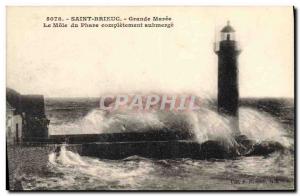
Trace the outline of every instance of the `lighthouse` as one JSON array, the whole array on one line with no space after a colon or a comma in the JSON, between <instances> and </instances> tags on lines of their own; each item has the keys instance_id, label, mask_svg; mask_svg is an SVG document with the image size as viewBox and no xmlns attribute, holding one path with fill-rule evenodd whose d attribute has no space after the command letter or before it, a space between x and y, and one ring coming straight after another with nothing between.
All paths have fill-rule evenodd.
<instances>
[{"instance_id":1,"label":"lighthouse","mask_svg":"<svg viewBox=\"0 0 300 196\"><path fill-rule=\"evenodd\" d=\"M241 51L238 46L238 42L235 39L235 31L228 21L226 26L221 30L220 35L220 41L216 42L214 48L215 53L218 55L218 112L222 115L224 115L230 119L230 125L233 130L234 135L238 136L240 134L238 120L239 116L238 111L239 104L238 73L238 57Z\"/></svg>"}]
</instances>

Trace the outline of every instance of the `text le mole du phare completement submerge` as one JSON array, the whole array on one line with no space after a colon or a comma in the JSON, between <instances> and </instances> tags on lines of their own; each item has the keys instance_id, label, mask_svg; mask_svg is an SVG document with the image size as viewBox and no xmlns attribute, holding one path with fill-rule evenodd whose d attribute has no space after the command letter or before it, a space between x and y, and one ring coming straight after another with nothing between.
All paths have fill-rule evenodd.
<instances>
[{"instance_id":1,"label":"text le mole du phare completement submerge","mask_svg":"<svg viewBox=\"0 0 300 196\"><path fill-rule=\"evenodd\" d=\"M174 27L173 19L172 18L168 16L160 17L156 16L148 17L132 17L134 16L126 17L115 16L107 17L100 17L86 16L82 17L70 17L65 19L68 21L75 22L70 25L66 23L62 23L62 21L66 21L61 17L47 17L46 20L48 22L56 22L54 23L53 23L52 27L102 27L102 28L109 27L117 28L118 27L164 27L169 28ZM51 27L48 23L48 25L44 24L44 27ZM96 22L101 22L101 24L100 24ZM81 23L76 23L76 22L80 22ZM114 23L109 23L112 22Z\"/></svg>"}]
</instances>

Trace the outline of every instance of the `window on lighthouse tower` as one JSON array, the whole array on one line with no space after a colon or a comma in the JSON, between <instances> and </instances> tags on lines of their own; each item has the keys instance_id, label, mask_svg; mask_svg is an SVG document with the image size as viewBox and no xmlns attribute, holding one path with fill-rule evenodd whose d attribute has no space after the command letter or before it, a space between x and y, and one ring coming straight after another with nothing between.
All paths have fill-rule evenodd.
<instances>
[{"instance_id":1,"label":"window on lighthouse tower","mask_svg":"<svg viewBox=\"0 0 300 196\"><path fill-rule=\"evenodd\" d=\"M227 38L226 36L227 40L230 40L230 34L227 34Z\"/></svg>"}]
</instances>

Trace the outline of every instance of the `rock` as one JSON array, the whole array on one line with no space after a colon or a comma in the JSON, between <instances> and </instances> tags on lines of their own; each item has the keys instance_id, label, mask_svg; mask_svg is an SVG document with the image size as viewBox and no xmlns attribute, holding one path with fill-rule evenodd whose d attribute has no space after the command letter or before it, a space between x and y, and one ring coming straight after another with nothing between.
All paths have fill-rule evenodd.
<instances>
[{"instance_id":1,"label":"rock","mask_svg":"<svg viewBox=\"0 0 300 196\"><path fill-rule=\"evenodd\" d=\"M265 156L277 151L283 151L285 148L279 142L273 141L263 141L259 143L257 143L253 140L249 139L247 136L243 135L240 135L235 138L237 143L236 152L238 156Z\"/></svg>"},{"instance_id":2,"label":"rock","mask_svg":"<svg viewBox=\"0 0 300 196\"><path fill-rule=\"evenodd\" d=\"M235 138L235 139L237 143L236 149L236 153L238 156L245 155L250 154L248 153L252 152L253 146L255 143L255 141L250 139L245 135L240 135L236 137Z\"/></svg>"},{"instance_id":3,"label":"rock","mask_svg":"<svg viewBox=\"0 0 300 196\"><path fill-rule=\"evenodd\" d=\"M279 142L273 141L263 141L259 143L253 145L252 150L252 152L247 155L250 156L265 156L277 151L283 151L285 149L283 145L282 146Z\"/></svg>"}]
</instances>

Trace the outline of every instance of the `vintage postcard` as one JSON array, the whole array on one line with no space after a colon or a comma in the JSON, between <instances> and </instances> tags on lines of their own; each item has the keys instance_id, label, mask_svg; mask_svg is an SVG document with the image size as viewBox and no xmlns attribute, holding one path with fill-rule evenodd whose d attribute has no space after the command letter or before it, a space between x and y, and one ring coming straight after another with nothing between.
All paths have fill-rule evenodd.
<instances>
[{"instance_id":1,"label":"vintage postcard","mask_svg":"<svg viewBox=\"0 0 300 196\"><path fill-rule=\"evenodd\" d=\"M7 25L6 106L6 132L8 175L7 189L11 191L95 190L132 191L207 191L276 190L295 191L295 159L294 48L294 10L293 6L235 7L160 7L50 6L44 7L8 6L6 18Z\"/></svg>"}]
</instances>

